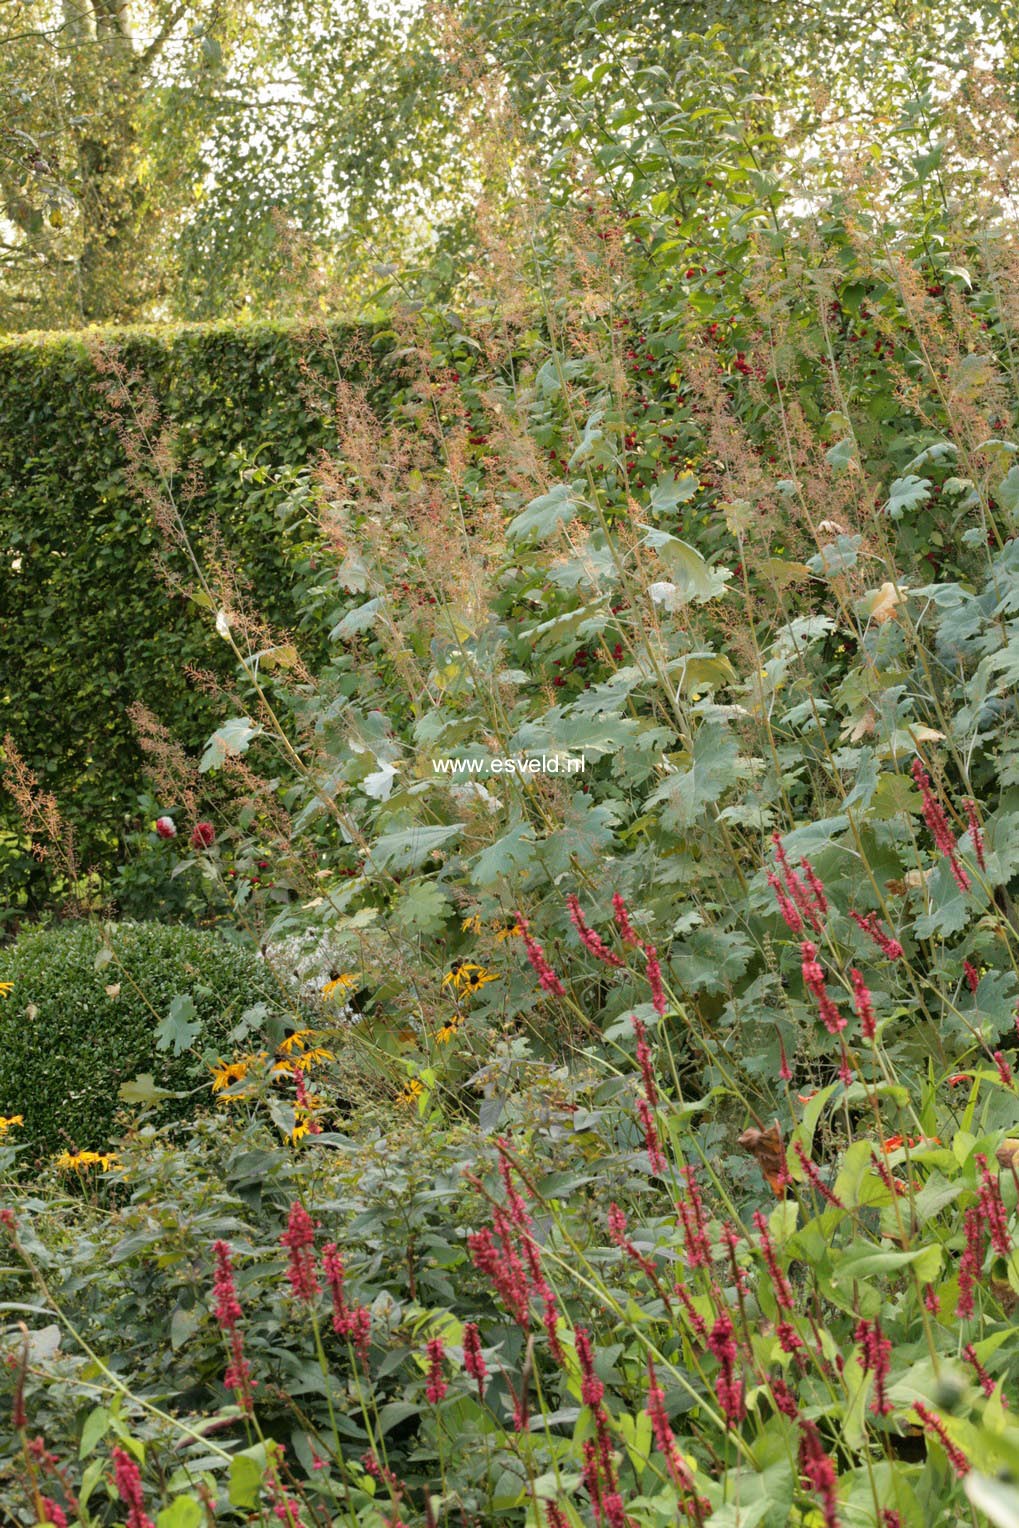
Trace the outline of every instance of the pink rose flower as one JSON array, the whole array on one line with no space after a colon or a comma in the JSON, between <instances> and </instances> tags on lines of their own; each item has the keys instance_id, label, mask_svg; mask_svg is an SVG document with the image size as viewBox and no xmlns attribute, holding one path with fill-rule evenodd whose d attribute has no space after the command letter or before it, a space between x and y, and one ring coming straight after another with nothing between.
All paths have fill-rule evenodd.
<instances>
[{"instance_id":1,"label":"pink rose flower","mask_svg":"<svg viewBox=\"0 0 1019 1528\"><path fill-rule=\"evenodd\" d=\"M177 831L175 824L170 816L160 816L155 823L155 830L158 836L164 839L172 839L176 837Z\"/></svg>"},{"instance_id":2,"label":"pink rose flower","mask_svg":"<svg viewBox=\"0 0 1019 1528\"><path fill-rule=\"evenodd\" d=\"M194 828L190 837L191 846L196 850L207 849L211 847L215 840L215 831L213 825L207 821L200 821Z\"/></svg>"}]
</instances>

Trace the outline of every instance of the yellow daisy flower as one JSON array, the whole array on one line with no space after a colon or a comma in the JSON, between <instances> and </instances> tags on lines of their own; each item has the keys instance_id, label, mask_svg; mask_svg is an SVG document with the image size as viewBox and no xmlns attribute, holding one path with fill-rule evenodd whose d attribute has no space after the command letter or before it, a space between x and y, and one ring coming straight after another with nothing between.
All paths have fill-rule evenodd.
<instances>
[{"instance_id":1,"label":"yellow daisy flower","mask_svg":"<svg viewBox=\"0 0 1019 1528\"><path fill-rule=\"evenodd\" d=\"M470 995L478 991L485 985L499 979L498 973L487 971L479 967L463 974L458 990L464 995Z\"/></svg>"},{"instance_id":2,"label":"yellow daisy flower","mask_svg":"<svg viewBox=\"0 0 1019 1528\"><path fill-rule=\"evenodd\" d=\"M461 928L462 931L477 934L482 933L482 925L479 915L471 915L462 919Z\"/></svg>"},{"instance_id":3,"label":"yellow daisy flower","mask_svg":"<svg viewBox=\"0 0 1019 1528\"><path fill-rule=\"evenodd\" d=\"M419 1079L414 1078L409 1081L397 1096L397 1102L404 1105L409 1105L414 1103L424 1090L423 1085Z\"/></svg>"},{"instance_id":4,"label":"yellow daisy flower","mask_svg":"<svg viewBox=\"0 0 1019 1528\"><path fill-rule=\"evenodd\" d=\"M339 976L327 982L322 990L322 997L328 1000L335 995L342 996L358 985L359 979L354 973L341 973Z\"/></svg>"},{"instance_id":5,"label":"yellow daisy flower","mask_svg":"<svg viewBox=\"0 0 1019 1528\"><path fill-rule=\"evenodd\" d=\"M13 982L7 981L0 981L0 998L7 998L13 990L14 986Z\"/></svg>"},{"instance_id":6,"label":"yellow daisy flower","mask_svg":"<svg viewBox=\"0 0 1019 1528\"><path fill-rule=\"evenodd\" d=\"M466 961L456 961L443 979L442 986L452 985L459 996L474 993L489 982L499 979L497 973L487 971L476 962Z\"/></svg>"},{"instance_id":7,"label":"yellow daisy flower","mask_svg":"<svg viewBox=\"0 0 1019 1528\"><path fill-rule=\"evenodd\" d=\"M217 1065L211 1068L212 1074L211 1088L214 1094L229 1091L230 1099L250 1096L250 1089L238 1094L231 1091L246 1078L252 1065L264 1062L267 1058L265 1051L256 1055L249 1055L227 1063L220 1057Z\"/></svg>"},{"instance_id":8,"label":"yellow daisy flower","mask_svg":"<svg viewBox=\"0 0 1019 1528\"><path fill-rule=\"evenodd\" d=\"M220 1057L216 1066L212 1068L213 1078L211 1086L214 1094L228 1089L244 1079L248 1072L248 1064L244 1059L226 1063Z\"/></svg>"},{"instance_id":9,"label":"yellow daisy flower","mask_svg":"<svg viewBox=\"0 0 1019 1528\"><path fill-rule=\"evenodd\" d=\"M313 1036L316 1032L309 1028L295 1030L277 1046L277 1052L288 1056L295 1047L304 1050L306 1046L308 1038Z\"/></svg>"},{"instance_id":10,"label":"yellow daisy flower","mask_svg":"<svg viewBox=\"0 0 1019 1528\"><path fill-rule=\"evenodd\" d=\"M120 1166L119 1158L119 1154L114 1152L108 1152L99 1156L99 1164L102 1171L107 1172L113 1168Z\"/></svg>"},{"instance_id":11,"label":"yellow daisy flower","mask_svg":"<svg viewBox=\"0 0 1019 1528\"><path fill-rule=\"evenodd\" d=\"M100 1154L93 1151L85 1150L72 1152L65 1150L56 1158L56 1165L59 1170L81 1172L86 1168L100 1163L102 1159Z\"/></svg>"},{"instance_id":12,"label":"yellow daisy flower","mask_svg":"<svg viewBox=\"0 0 1019 1528\"><path fill-rule=\"evenodd\" d=\"M522 932L519 925L515 923L510 927L499 929L495 934L496 942L503 942L508 939L520 935Z\"/></svg>"},{"instance_id":13,"label":"yellow daisy flower","mask_svg":"<svg viewBox=\"0 0 1019 1528\"><path fill-rule=\"evenodd\" d=\"M24 1121L21 1114L13 1116L4 1116L0 1115L0 1141L5 1136L12 1127L23 1125Z\"/></svg>"},{"instance_id":14,"label":"yellow daisy flower","mask_svg":"<svg viewBox=\"0 0 1019 1528\"><path fill-rule=\"evenodd\" d=\"M460 1026L459 1020L454 1019L440 1028L435 1034L434 1038L437 1043L444 1044L449 1042L457 1032Z\"/></svg>"},{"instance_id":15,"label":"yellow daisy flower","mask_svg":"<svg viewBox=\"0 0 1019 1528\"><path fill-rule=\"evenodd\" d=\"M314 1047L292 1058L286 1058L276 1061L272 1068L273 1075L292 1075L296 1067L300 1069L305 1072L315 1065L324 1061L336 1059L334 1053L324 1047Z\"/></svg>"},{"instance_id":16,"label":"yellow daisy flower","mask_svg":"<svg viewBox=\"0 0 1019 1528\"><path fill-rule=\"evenodd\" d=\"M310 1131L310 1116L296 1117L294 1128L290 1135L291 1144L296 1144L302 1139L308 1135Z\"/></svg>"}]
</instances>

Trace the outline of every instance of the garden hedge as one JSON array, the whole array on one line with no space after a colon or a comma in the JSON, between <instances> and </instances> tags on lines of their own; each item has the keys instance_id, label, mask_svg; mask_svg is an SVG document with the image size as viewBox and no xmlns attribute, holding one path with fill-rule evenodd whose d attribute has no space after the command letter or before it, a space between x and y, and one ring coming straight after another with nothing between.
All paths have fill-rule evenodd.
<instances>
[{"instance_id":1,"label":"garden hedge","mask_svg":"<svg viewBox=\"0 0 1019 1528\"><path fill-rule=\"evenodd\" d=\"M229 1057L236 1048L227 1038L245 1010L264 1002L269 1012L280 1010L285 995L272 969L252 951L230 944L214 932L151 923L114 925L109 938L117 958L96 967L104 939L96 925L71 923L28 932L0 953L0 981L13 984L9 996L0 1003L0 1115L23 1115L24 1123L11 1138L28 1147L30 1157L67 1148L106 1150L111 1142L121 1083L150 1072L159 1087L186 1091L186 1096L161 1102L159 1118L185 1118L210 1101L207 1076L194 1053L209 1049ZM190 1048L178 1055L157 1046L157 1018L165 1019L176 996L189 996L195 1008L189 1022L200 1025Z\"/></svg>"},{"instance_id":2,"label":"garden hedge","mask_svg":"<svg viewBox=\"0 0 1019 1528\"><path fill-rule=\"evenodd\" d=\"M148 386L177 440L181 466L197 468L199 487L187 510L188 525L201 544L214 521L259 609L284 628L296 620L283 556L286 530L276 512L281 496L242 477L246 465L299 465L336 439L330 411L308 403L310 373L333 383L350 356L385 352L389 342L383 331L337 324L316 333L286 325L232 323L146 330L118 330L15 338L0 342L0 731L10 731L20 750L75 824L85 862L103 862L141 785L142 759L126 709L143 700L188 747L202 743L220 718L211 701L186 682L185 664L232 674L230 655L201 611L162 582L155 564L163 545L150 511L129 477L124 449L96 363L96 350L113 345L124 365ZM10 803L4 803L0 820L11 823Z\"/></svg>"}]
</instances>

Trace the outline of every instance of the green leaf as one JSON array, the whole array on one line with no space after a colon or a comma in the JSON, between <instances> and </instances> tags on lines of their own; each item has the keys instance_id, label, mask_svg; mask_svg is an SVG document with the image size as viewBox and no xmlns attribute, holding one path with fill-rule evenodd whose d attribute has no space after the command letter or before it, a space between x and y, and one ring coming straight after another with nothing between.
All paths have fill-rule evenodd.
<instances>
[{"instance_id":1,"label":"green leaf","mask_svg":"<svg viewBox=\"0 0 1019 1528\"><path fill-rule=\"evenodd\" d=\"M1019 1528L1019 1492L1014 1487L971 1470L963 1480L963 1488L972 1507L987 1517L994 1528Z\"/></svg>"},{"instance_id":2,"label":"green leaf","mask_svg":"<svg viewBox=\"0 0 1019 1528\"><path fill-rule=\"evenodd\" d=\"M334 641L344 640L368 630L374 623L383 608L385 601L385 596L377 596L348 612L344 617L330 632L330 639Z\"/></svg>"},{"instance_id":3,"label":"green leaf","mask_svg":"<svg viewBox=\"0 0 1019 1528\"><path fill-rule=\"evenodd\" d=\"M81 1508L85 1507L95 1487L104 1476L109 1468L107 1459L101 1455L87 1467L83 1474L78 1497Z\"/></svg>"},{"instance_id":4,"label":"green leaf","mask_svg":"<svg viewBox=\"0 0 1019 1528\"><path fill-rule=\"evenodd\" d=\"M723 794L736 780L736 765L738 757L738 742L730 730L721 723L710 721L701 727L695 738L689 767L672 774L659 786L649 799L648 806L662 805L661 821L671 831L682 832L698 821L707 806L718 802Z\"/></svg>"},{"instance_id":5,"label":"green leaf","mask_svg":"<svg viewBox=\"0 0 1019 1528\"><path fill-rule=\"evenodd\" d=\"M1019 516L1019 465L1013 465L999 484L996 493L997 500L1002 509L1014 520Z\"/></svg>"},{"instance_id":6,"label":"green leaf","mask_svg":"<svg viewBox=\"0 0 1019 1528\"><path fill-rule=\"evenodd\" d=\"M918 508L929 500L931 481L913 474L909 474L892 482L889 494L889 498L885 506L885 513L893 520L899 520L906 511Z\"/></svg>"},{"instance_id":7,"label":"green leaf","mask_svg":"<svg viewBox=\"0 0 1019 1528\"><path fill-rule=\"evenodd\" d=\"M395 908L394 920L401 929L411 934L426 935L437 935L444 926L452 907L451 898L433 881L426 881L404 888Z\"/></svg>"},{"instance_id":8,"label":"green leaf","mask_svg":"<svg viewBox=\"0 0 1019 1528\"><path fill-rule=\"evenodd\" d=\"M383 1406L379 1415L379 1430L383 1436L398 1424L412 1417L420 1415L420 1407L412 1403L400 1401L392 1401Z\"/></svg>"},{"instance_id":9,"label":"green leaf","mask_svg":"<svg viewBox=\"0 0 1019 1528\"><path fill-rule=\"evenodd\" d=\"M577 483L558 483L549 492L531 501L524 510L511 521L505 534L510 541L530 541L546 539L555 530L572 519L580 505L582 484Z\"/></svg>"},{"instance_id":10,"label":"green leaf","mask_svg":"<svg viewBox=\"0 0 1019 1528\"><path fill-rule=\"evenodd\" d=\"M193 1496L179 1496L170 1505L159 1512L157 1519L157 1528L197 1528L205 1520L203 1508Z\"/></svg>"},{"instance_id":11,"label":"green leaf","mask_svg":"<svg viewBox=\"0 0 1019 1528\"><path fill-rule=\"evenodd\" d=\"M423 826L381 835L372 847L371 858L376 867L398 873L418 869L433 852L440 849L459 834L463 827L463 823L457 822L445 825Z\"/></svg>"},{"instance_id":12,"label":"green leaf","mask_svg":"<svg viewBox=\"0 0 1019 1528\"><path fill-rule=\"evenodd\" d=\"M856 566L859 550L862 544L862 537L858 535L838 535L833 542L823 548L816 554L807 560L806 566L816 575L831 578L841 575Z\"/></svg>"},{"instance_id":13,"label":"green leaf","mask_svg":"<svg viewBox=\"0 0 1019 1528\"><path fill-rule=\"evenodd\" d=\"M79 1459L86 1459L93 1451L109 1429L112 1419L110 1411L106 1407L98 1406L90 1412L83 1425L79 1449Z\"/></svg>"},{"instance_id":14,"label":"green leaf","mask_svg":"<svg viewBox=\"0 0 1019 1528\"><path fill-rule=\"evenodd\" d=\"M236 717L228 720L210 738L199 764L199 772L204 773L220 768L228 757L240 756L246 751L252 740L261 734L263 729L247 717Z\"/></svg>"},{"instance_id":15,"label":"green leaf","mask_svg":"<svg viewBox=\"0 0 1019 1528\"><path fill-rule=\"evenodd\" d=\"M855 443L852 437L848 436L829 448L825 453L826 459L837 475L846 470L856 462L856 452Z\"/></svg>"},{"instance_id":16,"label":"green leaf","mask_svg":"<svg viewBox=\"0 0 1019 1528\"><path fill-rule=\"evenodd\" d=\"M908 1249L880 1249L863 1245L835 1255L833 1283L845 1287L853 1281L884 1273L894 1274L911 1265L915 1265L916 1274L923 1283L931 1282L937 1273L942 1261L942 1247L935 1243L923 1247Z\"/></svg>"},{"instance_id":17,"label":"green leaf","mask_svg":"<svg viewBox=\"0 0 1019 1528\"><path fill-rule=\"evenodd\" d=\"M264 1445L260 1444L232 1458L230 1467L228 1495L231 1505L242 1510L250 1510L257 1507L261 1483L265 1472L265 1456Z\"/></svg>"},{"instance_id":18,"label":"green leaf","mask_svg":"<svg viewBox=\"0 0 1019 1528\"><path fill-rule=\"evenodd\" d=\"M180 1096L175 1092L165 1089L155 1084L151 1073L142 1073L131 1080L121 1084L118 1090L118 1095L125 1103L144 1104L155 1103L161 1099Z\"/></svg>"},{"instance_id":19,"label":"green leaf","mask_svg":"<svg viewBox=\"0 0 1019 1528\"><path fill-rule=\"evenodd\" d=\"M665 532L649 528L643 542L654 549L670 574L671 585L658 584L650 587L664 591L658 602L673 610L691 602L705 603L723 593L727 582L732 576L730 570L710 565L696 549L684 541Z\"/></svg>"},{"instance_id":20,"label":"green leaf","mask_svg":"<svg viewBox=\"0 0 1019 1528\"><path fill-rule=\"evenodd\" d=\"M188 1050L202 1030L201 1022L197 1019L194 1001L189 995L179 994L172 999L168 1014L156 1027L157 1048L163 1052L172 1046L174 1056L178 1057Z\"/></svg>"},{"instance_id":21,"label":"green leaf","mask_svg":"<svg viewBox=\"0 0 1019 1528\"><path fill-rule=\"evenodd\" d=\"M532 827L529 823L518 823L501 838L480 852L471 863L471 881L479 888L488 889L528 870L535 861L537 850Z\"/></svg>"},{"instance_id":22,"label":"green leaf","mask_svg":"<svg viewBox=\"0 0 1019 1528\"><path fill-rule=\"evenodd\" d=\"M652 492L650 502L651 508L656 514L669 511L692 499L697 492L698 484L697 475L691 472L685 472L677 476L667 476L657 482Z\"/></svg>"}]
</instances>

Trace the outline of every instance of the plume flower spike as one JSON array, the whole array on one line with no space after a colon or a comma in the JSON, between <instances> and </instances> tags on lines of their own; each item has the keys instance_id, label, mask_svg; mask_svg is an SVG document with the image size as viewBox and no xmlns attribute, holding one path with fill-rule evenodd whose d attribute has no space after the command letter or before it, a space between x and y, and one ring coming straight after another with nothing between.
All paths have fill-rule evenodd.
<instances>
[{"instance_id":1,"label":"plume flower spike","mask_svg":"<svg viewBox=\"0 0 1019 1528\"><path fill-rule=\"evenodd\" d=\"M571 894L565 899L571 921L585 947L601 962L613 968L623 968L623 961L608 948L596 932L586 922L576 894Z\"/></svg>"},{"instance_id":2,"label":"plume flower spike","mask_svg":"<svg viewBox=\"0 0 1019 1528\"><path fill-rule=\"evenodd\" d=\"M554 996L565 998L566 993L562 983L549 963L540 944L531 935L528 922L521 913L516 913L516 923L524 942L528 959L539 978L540 987Z\"/></svg>"}]
</instances>

